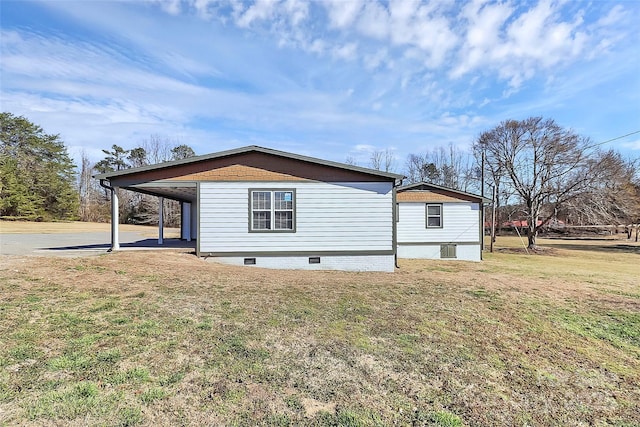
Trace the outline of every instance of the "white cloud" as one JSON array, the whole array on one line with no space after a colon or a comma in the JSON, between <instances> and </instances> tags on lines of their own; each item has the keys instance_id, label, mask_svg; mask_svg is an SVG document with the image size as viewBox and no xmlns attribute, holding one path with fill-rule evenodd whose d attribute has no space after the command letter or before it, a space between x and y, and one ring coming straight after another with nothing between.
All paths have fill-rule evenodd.
<instances>
[{"instance_id":1,"label":"white cloud","mask_svg":"<svg viewBox=\"0 0 640 427\"><path fill-rule=\"evenodd\" d=\"M298 25L308 18L309 10L308 3L300 0L285 0L283 4L283 9L288 17L291 25L296 26Z\"/></svg>"},{"instance_id":2,"label":"white cloud","mask_svg":"<svg viewBox=\"0 0 640 427\"><path fill-rule=\"evenodd\" d=\"M174 16L180 14L182 10L181 5L181 0L146 0L153 4L159 4L162 9L166 12Z\"/></svg>"},{"instance_id":3,"label":"white cloud","mask_svg":"<svg viewBox=\"0 0 640 427\"><path fill-rule=\"evenodd\" d=\"M497 73L499 78L508 81L512 90L521 86L523 82L532 78L539 72L552 69L580 58L589 42L589 37L583 28L583 14L579 11L572 17L572 21L565 19L561 9L564 4L542 0L533 7L516 16L515 9L508 3L486 3L482 1L473 1L463 9L461 16L467 24L464 42L458 56L458 63L449 73L452 78L458 78L475 71L486 73L490 70Z\"/></svg>"},{"instance_id":4,"label":"white cloud","mask_svg":"<svg viewBox=\"0 0 640 427\"><path fill-rule=\"evenodd\" d=\"M461 16L465 18L468 25L465 42L460 52L458 59L458 64L451 72L452 77L457 78L472 70L482 66L489 60L489 53L494 47L503 43L500 32L503 26L512 13L512 8L504 4L485 4L481 1L472 1L463 10Z\"/></svg>"},{"instance_id":5,"label":"white cloud","mask_svg":"<svg viewBox=\"0 0 640 427\"><path fill-rule=\"evenodd\" d=\"M595 26L597 28L605 28L609 27L614 26L623 21L627 12L623 6L619 4L617 4L604 16L596 21Z\"/></svg>"},{"instance_id":6,"label":"white cloud","mask_svg":"<svg viewBox=\"0 0 640 427\"><path fill-rule=\"evenodd\" d=\"M378 3L371 1L372 2L367 2L362 10L358 20L357 27L361 34L378 39L382 40L387 38L389 34L389 14L385 7Z\"/></svg>"},{"instance_id":7,"label":"white cloud","mask_svg":"<svg viewBox=\"0 0 640 427\"><path fill-rule=\"evenodd\" d=\"M344 29L350 27L355 21L363 6L363 0L352 0L348 1L342 0L328 0L322 2L323 6L327 9L329 16L329 27L332 28Z\"/></svg>"},{"instance_id":8,"label":"white cloud","mask_svg":"<svg viewBox=\"0 0 640 427\"><path fill-rule=\"evenodd\" d=\"M54 99L33 94L4 92L3 106L17 115L23 115L44 128L45 132L59 134L66 145L70 146L70 154L77 156L84 149L94 162L100 159L101 149L116 144L130 148L144 138L152 134L176 135L185 131L179 120L166 120L175 115L166 111L164 106L145 105L144 108L127 99L113 99L101 102L85 99Z\"/></svg>"},{"instance_id":9,"label":"white cloud","mask_svg":"<svg viewBox=\"0 0 640 427\"><path fill-rule=\"evenodd\" d=\"M332 55L334 58L346 60L355 60L357 52L357 47L358 47L356 43L348 43L341 46L335 47L332 51Z\"/></svg>"},{"instance_id":10,"label":"white cloud","mask_svg":"<svg viewBox=\"0 0 640 427\"><path fill-rule=\"evenodd\" d=\"M322 54L326 51L327 47L327 43L323 40L319 39L316 39L312 41L314 42L309 43L308 46L307 50L314 53L318 54Z\"/></svg>"},{"instance_id":11,"label":"white cloud","mask_svg":"<svg viewBox=\"0 0 640 427\"><path fill-rule=\"evenodd\" d=\"M245 28L250 26L255 21L270 19L274 14L277 3L272 0L257 0L251 6L241 13L235 23L240 27Z\"/></svg>"},{"instance_id":12,"label":"white cloud","mask_svg":"<svg viewBox=\"0 0 640 427\"><path fill-rule=\"evenodd\" d=\"M185 144L202 143L201 153L233 145L281 143L291 147L323 147L309 154L338 160L356 144L370 152L395 143L401 156L429 144L468 144L478 132L510 116L557 113L562 110L583 111L588 108L586 92L613 82L637 69L637 49L633 5L609 6L600 3L484 1L469 2L389 0L318 2L283 0L242 2L219 0L154 1L153 7L140 7L134 2L77 2L45 2L37 6L49 10L71 29L51 31L44 24L36 33L17 26L2 28L2 107L30 116L48 131L64 133L67 144L107 147L114 143L134 142L149 134L184 135ZM616 101L612 93L608 108L622 111L637 103L637 91L621 89L624 96ZM596 74L574 66L586 64ZM73 28L92 29L75 35ZM627 86L638 87L636 76ZM579 127L568 119L563 124ZM605 117L599 110L591 116Z\"/></svg>"},{"instance_id":13,"label":"white cloud","mask_svg":"<svg viewBox=\"0 0 640 427\"><path fill-rule=\"evenodd\" d=\"M213 15L212 9L216 4L215 0L193 0L192 6L193 6L199 16L204 19L210 19Z\"/></svg>"},{"instance_id":14,"label":"white cloud","mask_svg":"<svg viewBox=\"0 0 640 427\"><path fill-rule=\"evenodd\" d=\"M534 71L539 68L550 68L576 57L582 52L585 43L586 35L577 29L582 21L578 16L574 22L557 22L561 16L560 11L551 3L547 0L542 0L537 6L519 16L507 29L508 40L505 49L498 55L494 55L495 59L501 60L514 59L520 63L520 69L511 70L510 77L514 80L518 81L531 78Z\"/></svg>"},{"instance_id":15,"label":"white cloud","mask_svg":"<svg viewBox=\"0 0 640 427\"><path fill-rule=\"evenodd\" d=\"M386 61L390 63L400 56L416 62L412 64L404 63L416 72L426 69L437 70L454 79L476 73L491 75L508 82L510 93L541 72L547 73L583 58L593 59L597 53L610 49L620 41L620 32L613 31L612 27L624 20L626 11L622 5L615 5L602 17L586 26L583 17L590 5L550 0L540 0L535 3L514 3L510 1L471 0L464 4L451 0L425 2L418 0L394 0L387 2L379 0L329 0L317 3L300 0L257 0L247 3L204 0L186 0L203 15L211 15L212 8L216 8L218 18L224 22L229 9L237 26L244 29L258 27L271 32L278 47L294 47L322 56L329 52L333 58L351 61L358 58L366 70L374 70L380 66L382 59L379 53L386 49ZM177 10L176 0L154 0L172 14ZM326 12L326 22L317 14ZM593 37L597 31L604 37Z\"/></svg>"},{"instance_id":16,"label":"white cloud","mask_svg":"<svg viewBox=\"0 0 640 427\"><path fill-rule=\"evenodd\" d=\"M381 66L388 58L388 51L386 48L382 48L371 54L365 54L363 58L364 65L367 70L373 70Z\"/></svg>"},{"instance_id":17,"label":"white cloud","mask_svg":"<svg viewBox=\"0 0 640 427\"><path fill-rule=\"evenodd\" d=\"M35 34L27 34L19 35L15 33L2 31L3 47L3 72L5 81L10 81L18 88L27 87L45 92L56 92L75 97L84 97L90 94L97 97L104 96L133 96L136 91L165 91L195 95L198 89L192 85L151 72L121 55L112 47L89 43L71 43L66 40L53 37L46 37Z\"/></svg>"},{"instance_id":18,"label":"white cloud","mask_svg":"<svg viewBox=\"0 0 640 427\"><path fill-rule=\"evenodd\" d=\"M370 153L376 150L376 147L372 145L364 144L357 144L356 146L355 144L353 151L357 153Z\"/></svg>"},{"instance_id":19,"label":"white cloud","mask_svg":"<svg viewBox=\"0 0 640 427\"><path fill-rule=\"evenodd\" d=\"M625 142L621 143L621 145L631 150L638 151L640 151L640 139L632 141L628 142Z\"/></svg>"}]
</instances>

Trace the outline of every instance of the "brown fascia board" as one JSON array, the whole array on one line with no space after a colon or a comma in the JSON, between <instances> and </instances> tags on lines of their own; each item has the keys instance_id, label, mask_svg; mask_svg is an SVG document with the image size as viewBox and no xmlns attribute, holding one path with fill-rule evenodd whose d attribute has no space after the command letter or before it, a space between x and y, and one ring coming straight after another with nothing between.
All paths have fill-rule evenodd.
<instances>
[{"instance_id":1,"label":"brown fascia board","mask_svg":"<svg viewBox=\"0 0 640 427\"><path fill-rule=\"evenodd\" d=\"M465 197L478 199L484 202L490 202L490 199L482 196L438 185L425 182L421 182L398 187L396 191L399 192L424 189L431 189L448 192L460 195Z\"/></svg>"},{"instance_id":2,"label":"brown fascia board","mask_svg":"<svg viewBox=\"0 0 640 427\"><path fill-rule=\"evenodd\" d=\"M320 165L338 168L347 170L385 178L390 180L399 181L405 178L403 175L392 173L356 166L291 153L262 147L253 145L204 155L196 156L184 159L139 167L110 172L94 175L93 178L107 180L118 177L124 177L138 173L162 169L227 157L253 152L258 152Z\"/></svg>"}]
</instances>

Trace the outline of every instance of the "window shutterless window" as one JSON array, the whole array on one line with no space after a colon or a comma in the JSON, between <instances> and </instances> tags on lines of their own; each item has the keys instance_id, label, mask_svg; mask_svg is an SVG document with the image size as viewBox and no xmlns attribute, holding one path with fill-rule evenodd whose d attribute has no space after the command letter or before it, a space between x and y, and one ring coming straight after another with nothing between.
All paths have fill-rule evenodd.
<instances>
[{"instance_id":1,"label":"window shutterless window","mask_svg":"<svg viewBox=\"0 0 640 427\"><path fill-rule=\"evenodd\" d=\"M442 204L426 204L426 228L443 228L442 208Z\"/></svg>"},{"instance_id":2,"label":"window shutterless window","mask_svg":"<svg viewBox=\"0 0 640 427\"><path fill-rule=\"evenodd\" d=\"M295 232L295 190L250 190L250 206L249 227L250 231L266 232L273 231Z\"/></svg>"}]
</instances>

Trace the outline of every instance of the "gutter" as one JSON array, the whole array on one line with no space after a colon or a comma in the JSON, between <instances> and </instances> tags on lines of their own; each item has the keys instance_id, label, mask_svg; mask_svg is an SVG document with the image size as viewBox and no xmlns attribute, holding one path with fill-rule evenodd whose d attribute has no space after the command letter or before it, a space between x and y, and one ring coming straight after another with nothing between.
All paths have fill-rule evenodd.
<instances>
[{"instance_id":1,"label":"gutter","mask_svg":"<svg viewBox=\"0 0 640 427\"><path fill-rule=\"evenodd\" d=\"M401 186L403 181L407 177L402 176L404 177L394 180L392 202L393 222L392 235L392 242L394 254L394 260L395 268L400 268L398 263L397 246L398 248L397 239L397 217L396 219L397 211L397 201L396 196L397 192L397 188Z\"/></svg>"},{"instance_id":2,"label":"gutter","mask_svg":"<svg viewBox=\"0 0 640 427\"><path fill-rule=\"evenodd\" d=\"M100 186L106 189L113 191L115 189L109 185L106 185L105 183L106 179L99 179Z\"/></svg>"}]
</instances>

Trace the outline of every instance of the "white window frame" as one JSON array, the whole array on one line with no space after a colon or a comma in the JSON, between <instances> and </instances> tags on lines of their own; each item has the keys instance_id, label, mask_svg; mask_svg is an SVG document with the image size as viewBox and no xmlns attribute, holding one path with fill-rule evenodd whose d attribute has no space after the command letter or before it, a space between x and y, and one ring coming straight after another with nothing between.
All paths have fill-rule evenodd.
<instances>
[{"instance_id":1,"label":"white window frame","mask_svg":"<svg viewBox=\"0 0 640 427\"><path fill-rule=\"evenodd\" d=\"M249 189L249 232L262 233L296 233L296 194L295 189L285 189L275 188L265 189L257 188L255 189ZM283 212L291 212L291 228L275 228L280 224L276 219L277 214ZM276 193L284 193L286 198L287 192L291 198L291 208L277 208L276 203ZM263 212L268 213L268 228L257 228L255 223L254 212ZM268 207L254 207L254 193L263 193L268 194Z\"/></svg>"}]
</instances>

